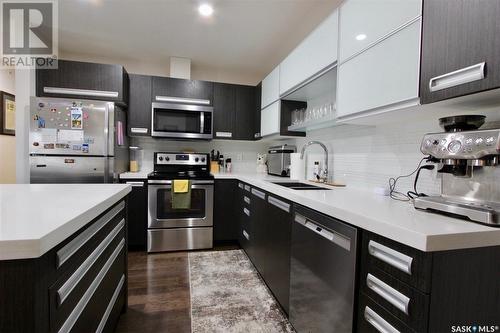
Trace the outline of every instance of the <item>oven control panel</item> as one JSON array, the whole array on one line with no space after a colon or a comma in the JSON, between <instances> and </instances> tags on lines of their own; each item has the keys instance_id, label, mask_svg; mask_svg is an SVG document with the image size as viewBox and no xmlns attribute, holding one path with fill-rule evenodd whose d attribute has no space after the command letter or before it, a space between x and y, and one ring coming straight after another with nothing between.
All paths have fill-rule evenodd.
<instances>
[{"instance_id":1,"label":"oven control panel","mask_svg":"<svg viewBox=\"0 0 500 333\"><path fill-rule=\"evenodd\" d=\"M208 154L192 153L155 153L155 165L178 165L201 166L209 164L208 158Z\"/></svg>"},{"instance_id":2,"label":"oven control panel","mask_svg":"<svg viewBox=\"0 0 500 333\"><path fill-rule=\"evenodd\" d=\"M443 159L478 159L490 155L496 155L500 154L500 129L494 129L490 130L483 130L456 132L428 134L424 136L421 146L421 152L427 155L431 155L436 158Z\"/></svg>"}]
</instances>

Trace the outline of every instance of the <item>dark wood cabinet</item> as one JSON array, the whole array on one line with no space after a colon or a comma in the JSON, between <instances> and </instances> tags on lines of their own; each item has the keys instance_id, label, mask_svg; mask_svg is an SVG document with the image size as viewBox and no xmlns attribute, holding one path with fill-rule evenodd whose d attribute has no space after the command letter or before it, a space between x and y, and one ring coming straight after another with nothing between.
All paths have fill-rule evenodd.
<instances>
[{"instance_id":1,"label":"dark wood cabinet","mask_svg":"<svg viewBox=\"0 0 500 333\"><path fill-rule=\"evenodd\" d=\"M128 228L128 250L134 250L145 251L147 242L148 208L148 192L147 181L143 179L128 179L120 181L123 183L129 184L132 186L132 190L129 196L129 203L127 212Z\"/></svg>"},{"instance_id":2,"label":"dark wood cabinet","mask_svg":"<svg viewBox=\"0 0 500 333\"><path fill-rule=\"evenodd\" d=\"M291 231L292 223L292 204L288 201L273 195L268 195L264 222L266 225L266 230L264 246L264 251L266 255L266 259L264 271L264 276L267 284L274 295L287 314L289 311L290 266Z\"/></svg>"},{"instance_id":3,"label":"dark wood cabinet","mask_svg":"<svg viewBox=\"0 0 500 333\"><path fill-rule=\"evenodd\" d=\"M125 201L123 200L111 207L60 244L40 257L36 258L0 261L0 332L84 332L95 331L99 327L104 328L102 332L111 332L117 324L119 314L127 308L127 253L126 246L127 222Z\"/></svg>"},{"instance_id":4,"label":"dark wood cabinet","mask_svg":"<svg viewBox=\"0 0 500 333\"><path fill-rule=\"evenodd\" d=\"M209 100L209 105L213 105L213 82L193 80L165 77L158 77L156 76L152 78L153 92L152 97L154 102L169 102L167 101L161 101L162 97L171 97L192 99ZM194 104L200 104L192 101L187 101L187 103Z\"/></svg>"},{"instance_id":5,"label":"dark wood cabinet","mask_svg":"<svg viewBox=\"0 0 500 333\"><path fill-rule=\"evenodd\" d=\"M234 124L235 132L234 139L241 140L254 140L255 129L254 124L254 114L256 111L255 104L255 93L256 87L239 85L235 87L235 126Z\"/></svg>"},{"instance_id":6,"label":"dark wood cabinet","mask_svg":"<svg viewBox=\"0 0 500 333\"><path fill-rule=\"evenodd\" d=\"M239 226L237 216L236 217L237 211L236 204L238 200L237 180L227 179L220 179L215 181L214 192L214 241L219 242L232 242L238 240Z\"/></svg>"},{"instance_id":7,"label":"dark wood cabinet","mask_svg":"<svg viewBox=\"0 0 500 333\"><path fill-rule=\"evenodd\" d=\"M495 277L500 275L500 246L491 247L433 252L422 252L389 239L364 231L363 236L360 265L358 311L357 324L359 332L371 332L375 326L391 326L403 332L409 331L420 332L445 332L455 325L497 325L499 319L500 305L498 298L500 287Z\"/></svg>"},{"instance_id":8,"label":"dark wood cabinet","mask_svg":"<svg viewBox=\"0 0 500 333\"><path fill-rule=\"evenodd\" d=\"M261 136L261 107L262 87L262 83L260 83L256 86L255 93L255 108L253 126L254 124L254 139L256 140L260 140Z\"/></svg>"},{"instance_id":9,"label":"dark wood cabinet","mask_svg":"<svg viewBox=\"0 0 500 333\"><path fill-rule=\"evenodd\" d=\"M236 133L235 132L236 111L235 104L235 85L223 83L214 83L214 116L213 137L221 139L233 139Z\"/></svg>"},{"instance_id":10,"label":"dark wood cabinet","mask_svg":"<svg viewBox=\"0 0 500 333\"><path fill-rule=\"evenodd\" d=\"M214 138L223 139L248 140L255 140L255 115L257 111L256 102L256 87L250 86L221 83L214 83Z\"/></svg>"},{"instance_id":11,"label":"dark wood cabinet","mask_svg":"<svg viewBox=\"0 0 500 333\"><path fill-rule=\"evenodd\" d=\"M152 77L145 75L129 74L129 82L130 92L128 110L128 119L127 124L129 136L150 136L151 134L152 95Z\"/></svg>"},{"instance_id":12,"label":"dark wood cabinet","mask_svg":"<svg viewBox=\"0 0 500 333\"><path fill-rule=\"evenodd\" d=\"M123 66L111 64L102 64L62 60L58 60L58 69L36 69L36 95L39 97L55 97L60 98L83 99L99 100L115 102L120 105L125 106L128 104L129 84L129 79L126 71Z\"/></svg>"},{"instance_id":13,"label":"dark wood cabinet","mask_svg":"<svg viewBox=\"0 0 500 333\"><path fill-rule=\"evenodd\" d=\"M500 16L500 2L496 0L425 0L423 4L423 30L420 89L421 102L425 104L500 87L500 26L497 21ZM483 79L476 79L467 83L460 83L467 81L467 77L480 78L481 73L485 74ZM439 79L432 79L440 76L444 76ZM484 69L480 66L484 62Z\"/></svg>"}]
</instances>

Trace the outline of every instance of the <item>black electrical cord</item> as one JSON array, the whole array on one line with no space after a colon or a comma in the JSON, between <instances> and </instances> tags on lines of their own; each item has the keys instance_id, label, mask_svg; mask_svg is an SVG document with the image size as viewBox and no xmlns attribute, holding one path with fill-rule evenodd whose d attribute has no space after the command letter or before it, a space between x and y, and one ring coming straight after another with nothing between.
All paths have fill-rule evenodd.
<instances>
[{"instance_id":1,"label":"black electrical cord","mask_svg":"<svg viewBox=\"0 0 500 333\"><path fill-rule=\"evenodd\" d=\"M409 191L408 190L407 195L410 199L414 199L417 197L426 196L426 194L422 193L418 193L417 188L417 184L420 173L422 169L431 170L432 170L436 167L433 165L422 165L424 166L420 166L415 177L413 188L413 191Z\"/></svg>"},{"instance_id":2,"label":"black electrical cord","mask_svg":"<svg viewBox=\"0 0 500 333\"><path fill-rule=\"evenodd\" d=\"M389 195L391 199L402 201L409 201L413 198L407 194L397 191L396 190L397 183L399 179L404 178L410 177L417 172L419 172L421 168L421 166L424 161L428 161L433 157L429 156L422 158L419 162L417 167L414 171L409 174L401 176L394 178L393 177L389 178L389 191L390 189ZM416 193L416 181L414 184L414 189Z\"/></svg>"}]
</instances>

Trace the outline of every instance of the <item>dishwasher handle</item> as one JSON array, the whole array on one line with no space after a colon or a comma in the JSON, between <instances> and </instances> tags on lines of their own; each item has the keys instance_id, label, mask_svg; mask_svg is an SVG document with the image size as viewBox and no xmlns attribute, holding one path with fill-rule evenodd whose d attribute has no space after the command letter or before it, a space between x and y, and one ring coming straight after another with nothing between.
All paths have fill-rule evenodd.
<instances>
[{"instance_id":1,"label":"dishwasher handle","mask_svg":"<svg viewBox=\"0 0 500 333\"><path fill-rule=\"evenodd\" d=\"M320 236L341 247L350 252L351 250L351 238L347 236L337 232L329 230L317 223L317 222L307 218L299 213L295 213L295 222L300 224L314 232Z\"/></svg>"}]
</instances>

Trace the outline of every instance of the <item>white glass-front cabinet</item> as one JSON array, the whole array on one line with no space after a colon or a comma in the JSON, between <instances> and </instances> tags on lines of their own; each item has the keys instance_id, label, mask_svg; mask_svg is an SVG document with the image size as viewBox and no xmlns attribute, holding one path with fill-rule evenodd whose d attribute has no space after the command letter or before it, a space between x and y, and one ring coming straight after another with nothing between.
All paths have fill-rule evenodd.
<instances>
[{"instance_id":1,"label":"white glass-front cabinet","mask_svg":"<svg viewBox=\"0 0 500 333\"><path fill-rule=\"evenodd\" d=\"M261 136L263 137L268 136L274 134L280 133L280 102L279 100L261 110Z\"/></svg>"},{"instance_id":2,"label":"white glass-front cabinet","mask_svg":"<svg viewBox=\"0 0 500 333\"><path fill-rule=\"evenodd\" d=\"M338 41L338 10L336 10L330 15L312 32L283 60L280 66L280 96L285 95L299 85L331 65L337 61Z\"/></svg>"},{"instance_id":3,"label":"white glass-front cabinet","mask_svg":"<svg viewBox=\"0 0 500 333\"><path fill-rule=\"evenodd\" d=\"M419 84L421 33L421 1L412 0L398 1L366 0L347 0L340 9L340 22L339 57L337 91L337 117L344 120L366 115L405 108L419 104Z\"/></svg>"},{"instance_id":4,"label":"white glass-front cabinet","mask_svg":"<svg viewBox=\"0 0 500 333\"><path fill-rule=\"evenodd\" d=\"M262 110L279 99L280 80L279 75L280 70L278 65L276 68L263 79L262 84L261 107Z\"/></svg>"}]
</instances>

